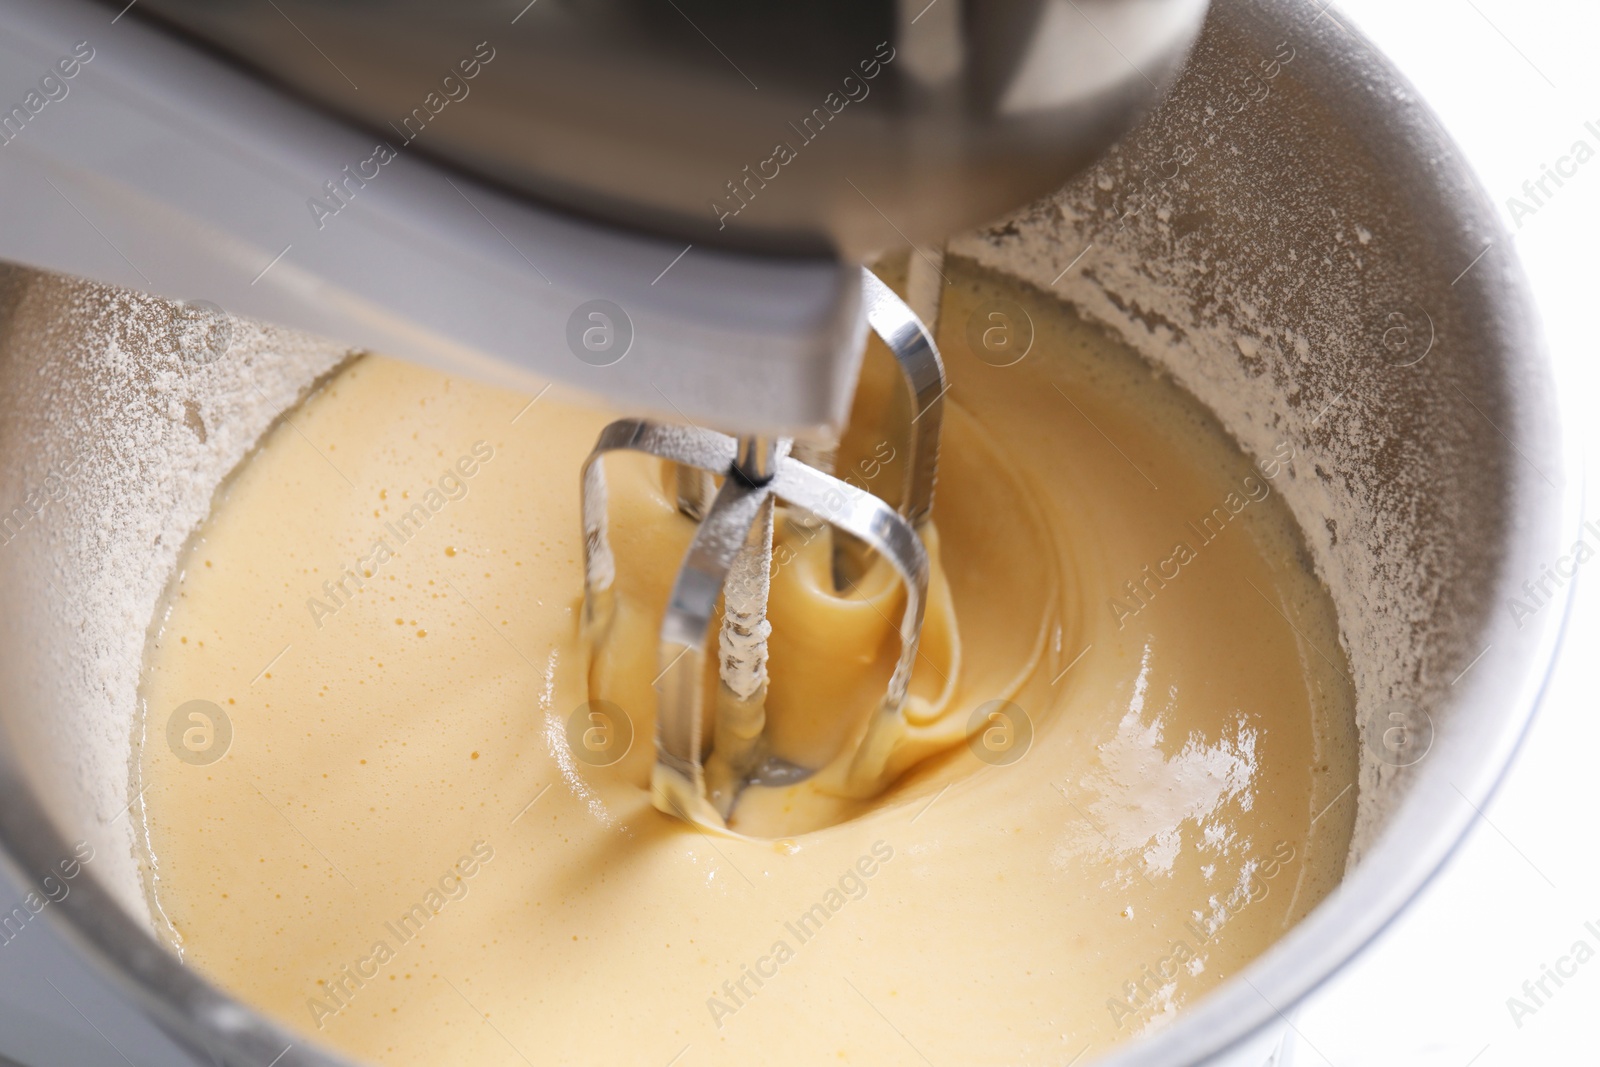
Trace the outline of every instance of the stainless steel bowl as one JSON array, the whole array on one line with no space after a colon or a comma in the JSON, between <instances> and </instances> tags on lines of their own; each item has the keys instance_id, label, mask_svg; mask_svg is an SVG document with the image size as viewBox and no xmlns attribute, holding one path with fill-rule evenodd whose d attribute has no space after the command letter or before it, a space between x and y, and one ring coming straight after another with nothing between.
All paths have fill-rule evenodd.
<instances>
[{"instance_id":1,"label":"stainless steel bowl","mask_svg":"<svg viewBox=\"0 0 1600 1067\"><path fill-rule=\"evenodd\" d=\"M1441 865L1504 770L1531 715L1556 647L1564 603L1513 614L1508 602L1577 536L1574 465L1560 435L1550 377L1524 285L1488 203L1432 117L1384 60L1309 1L1219 0L1173 96L1091 173L1000 226L956 241L953 250L1060 293L1134 342L1220 416L1247 449L1261 455L1288 441L1302 460L1284 488L1340 613L1364 738L1356 843L1344 884L1269 952L1163 1030L1111 1052L1113 1064L1264 1063L1280 1037L1284 1013L1381 931ZM203 516L216 486L276 416L342 355L335 347L235 320L225 357L176 341L172 306L25 271L7 271L0 282L0 520L8 521L0 571L9 606L0 628L0 847L16 872L36 884L83 840L97 850L68 895L41 913L130 998L204 1060L247 1067L296 1064L338 1063L187 969L151 935L134 860L127 759L144 634L186 536Z\"/></svg>"}]
</instances>

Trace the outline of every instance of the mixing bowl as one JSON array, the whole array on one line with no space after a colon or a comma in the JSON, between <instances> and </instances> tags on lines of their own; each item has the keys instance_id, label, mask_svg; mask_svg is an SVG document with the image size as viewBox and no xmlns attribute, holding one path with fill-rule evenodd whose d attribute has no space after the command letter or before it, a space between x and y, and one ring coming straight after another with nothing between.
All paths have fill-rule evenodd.
<instances>
[{"instance_id":1,"label":"mixing bowl","mask_svg":"<svg viewBox=\"0 0 1600 1067\"><path fill-rule=\"evenodd\" d=\"M1105 1054L1116 1065L1268 1062L1294 1004L1380 932L1436 871L1475 819L1525 730L1556 647L1565 602L1529 591L1577 537L1574 472L1526 289L1489 205L1431 115L1373 48L1313 2L1218 0L1190 63L1166 102L1086 176L997 226L956 239L949 250L1056 293L1134 345L1214 411L1247 451L1262 457L1291 446L1297 461L1279 482L1338 610L1363 742L1358 786L1337 802L1357 805L1356 832L1344 883L1270 951L1163 1028ZM0 626L0 846L15 875L45 889L90 848L67 892L40 913L200 1060L240 1066L340 1063L189 971L153 935L136 856L129 759L144 638L185 542L226 477L275 419L347 354L338 346L236 319L196 317L162 302L15 267L0 272L0 579L9 604Z\"/></svg>"}]
</instances>

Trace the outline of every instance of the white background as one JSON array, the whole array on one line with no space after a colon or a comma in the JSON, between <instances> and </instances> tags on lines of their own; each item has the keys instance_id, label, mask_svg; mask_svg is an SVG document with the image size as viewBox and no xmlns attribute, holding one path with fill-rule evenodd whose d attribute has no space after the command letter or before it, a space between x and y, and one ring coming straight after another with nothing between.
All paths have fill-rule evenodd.
<instances>
[{"instance_id":1,"label":"white background","mask_svg":"<svg viewBox=\"0 0 1600 1067\"><path fill-rule=\"evenodd\" d=\"M1579 572L1579 592L1552 687L1509 777L1453 862L1383 939L1313 998L1299 1014L1295 1067L1491 1067L1600 1063L1600 938L1583 928L1590 921L1600 930L1600 667L1600 559ZM1505 202L1583 138L1600 153L1600 3L1584 0L1343 0L1334 14L1344 26L1359 27L1406 73L1460 144L1500 212L1535 290L1571 420L1592 458L1600 441L1596 360L1600 299L1600 155L1517 226ZM1515 1024L1506 1002L1583 938L1598 954L1536 1011ZM1600 520L1600 485L1590 465L1585 518Z\"/></svg>"}]
</instances>

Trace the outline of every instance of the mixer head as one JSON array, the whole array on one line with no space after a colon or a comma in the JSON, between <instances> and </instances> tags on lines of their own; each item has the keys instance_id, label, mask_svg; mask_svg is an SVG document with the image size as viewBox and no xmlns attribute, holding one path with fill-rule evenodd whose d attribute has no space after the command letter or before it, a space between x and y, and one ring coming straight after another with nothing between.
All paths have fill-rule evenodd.
<instances>
[{"instance_id":1,"label":"mixer head","mask_svg":"<svg viewBox=\"0 0 1600 1067\"><path fill-rule=\"evenodd\" d=\"M1058 187L1130 126L1175 71L1199 28L1205 0L841 0L799 5L639 0L473 0L445 5L387 0L244 2L63 0L6 9L7 65L30 79L59 67L93 72L62 83L73 98L7 130L0 181L31 208L0 219L0 257L209 306L536 393L555 380L629 410L736 431L817 439L837 432L850 408L866 329L854 268L877 253L913 244L923 255L952 233L992 219ZM574 343L597 313L614 344L598 357Z\"/></svg>"}]
</instances>

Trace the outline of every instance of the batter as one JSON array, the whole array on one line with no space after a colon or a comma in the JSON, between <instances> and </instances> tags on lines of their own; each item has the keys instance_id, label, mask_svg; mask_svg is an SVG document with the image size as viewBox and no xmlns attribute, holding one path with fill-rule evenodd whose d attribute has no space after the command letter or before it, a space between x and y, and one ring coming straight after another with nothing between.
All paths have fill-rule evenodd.
<instances>
[{"instance_id":1,"label":"batter","mask_svg":"<svg viewBox=\"0 0 1600 1067\"><path fill-rule=\"evenodd\" d=\"M226 486L189 552L150 640L138 763L150 898L159 926L189 963L306 1036L363 1061L393 1065L571 1063L1063 1063L1160 1024L1259 954L1326 895L1341 875L1355 808L1353 703L1333 611L1275 488L1295 453L1246 458L1190 398L1061 304L952 261L939 338L952 383L931 538L947 613L926 632L913 691L918 716L956 728L901 747L894 778L872 796L825 779L744 796L723 836L659 814L649 801L654 664L648 612L688 539L660 464L625 459L608 467L618 574L639 610L594 658L579 633L582 549L576 472L610 413L510 394L372 356L352 362L280 424ZM834 594L804 523L779 530L771 671L776 744L819 767L838 752L843 710L877 681L899 593L885 584ZM847 440L838 469L877 493L894 464L892 441ZM1030 319L1033 344L1010 366L982 344L987 322L1018 329ZM621 718L570 722L602 696Z\"/></svg>"}]
</instances>

